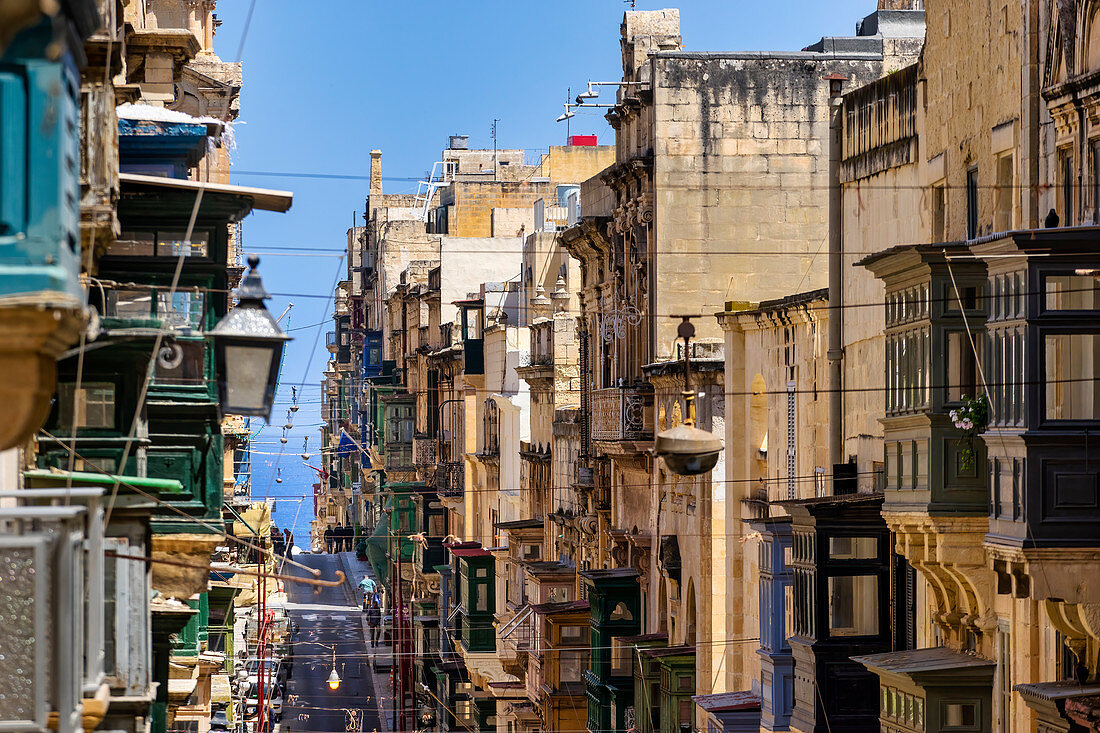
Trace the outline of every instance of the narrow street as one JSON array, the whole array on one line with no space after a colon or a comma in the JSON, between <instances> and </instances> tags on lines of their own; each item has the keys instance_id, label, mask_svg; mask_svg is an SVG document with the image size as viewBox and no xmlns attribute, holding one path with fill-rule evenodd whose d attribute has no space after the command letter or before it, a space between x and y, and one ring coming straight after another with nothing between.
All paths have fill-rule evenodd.
<instances>
[{"instance_id":1,"label":"narrow street","mask_svg":"<svg viewBox=\"0 0 1100 733\"><path fill-rule=\"evenodd\" d=\"M346 587L314 587L302 584L287 583L288 611L299 629L295 636L293 673L288 681L286 700L281 727L282 733L375 731L381 729L362 627L361 610L350 599ZM303 555L295 558L304 564L320 570L324 579L332 579L340 565L336 555ZM336 691L329 689L327 680L332 670L333 648L335 648L336 670L342 681ZM291 574L304 575L304 571L295 568Z\"/></svg>"}]
</instances>

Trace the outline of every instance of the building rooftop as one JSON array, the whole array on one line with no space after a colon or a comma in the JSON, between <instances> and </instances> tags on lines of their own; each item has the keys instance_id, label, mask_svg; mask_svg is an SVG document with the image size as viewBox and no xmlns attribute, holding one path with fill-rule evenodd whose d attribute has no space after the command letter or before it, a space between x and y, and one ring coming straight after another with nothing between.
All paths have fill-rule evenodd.
<instances>
[{"instance_id":1,"label":"building rooftop","mask_svg":"<svg viewBox=\"0 0 1100 733\"><path fill-rule=\"evenodd\" d=\"M750 691L732 692L693 696L692 700L706 712L717 712L739 710L749 710L760 707L761 703L760 696Z\"/></svg>"}]
</instances>

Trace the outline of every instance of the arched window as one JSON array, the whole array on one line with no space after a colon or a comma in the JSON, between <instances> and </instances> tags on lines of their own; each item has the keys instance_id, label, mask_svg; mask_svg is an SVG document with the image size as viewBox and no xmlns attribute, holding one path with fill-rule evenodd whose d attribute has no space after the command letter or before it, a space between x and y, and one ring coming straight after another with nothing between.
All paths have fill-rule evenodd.
<instances>
[{"instance_id":1,"label":"arched window","mask_svg":"<svg viewBox=\"0 0 1100 733\"><path fill-rule=\"evenodd\" d=\"M660 581L658 597L657 618L657 633L668 633L668 610L667 588L665 579L662 577Z\"/></svg>"},{"instance_id":2,"label":"arched window","mask_svg":"<svg viewBox=\"0 0 1100 733\"><path fill-rule=\"evenodd\" d=\"M693 580L689 580L687 596L686 628L685 639L685 645L696 645L696 637L697 613L695 592Z\"/></svg>"},{"instance_id":3,"label":"arched window","mask_svg":"<svg viewBox=\"0 0 1100 733\"><path fill-rule=\"evenodd\" d=\"M484 452L489 455L495 455L499 454L500 448L499 442L500 426L500 411L499 406L494 399L490 398L486 400L483 422L483 440Z\"/></svg>"},{"instance_id":4,"label":"arched window","mask_svg":"<svg viewBox=\"0 0 1100 733\"><path fill-rule=\"evenodd\" d=\"M761 374L757 374L752 380L749 413L749 428L748 433L749 445L750 475L754 486L767 478L768 424L767 391L765 380Z\"/></svg>"},{"instance_id":5,"label":"arched window","mask_svg":"<svg viewBox=\"0 0 1100 733\"><path fill-rule=\"evenodd\" d=\"M1086 66L1080 71L1094 71L1100 69L1100 4L1093 4L1087 23L1086 30L1085 62Z\"/></svg>"}]
</instances>

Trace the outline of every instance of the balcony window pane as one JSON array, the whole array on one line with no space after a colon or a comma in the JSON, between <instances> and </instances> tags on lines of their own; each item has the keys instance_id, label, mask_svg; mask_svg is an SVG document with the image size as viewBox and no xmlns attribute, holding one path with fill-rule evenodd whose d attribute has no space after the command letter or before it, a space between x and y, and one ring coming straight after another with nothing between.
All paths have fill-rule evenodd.
<instances>
[{"instance_id":1,"label":"balcony window pane","mask_svg":"<svg viewBox=\"0 0 1100 733\"><path fill-rule=\"evenodd\" d=\"M878 577L874 575L862 575L860 576L835 576L829 578L829 613L830 635L841 637L878 635L879 629L878 588Z\"/></svg>"},{"instance_id":2,"label":"balcony window pane","mask_svg":"<svg viewBox=\"0 0 1100 733\"><path fill-rule=\"evenodd\" d=\"M1025 335L1022 329L1017 329L1014 341L1016 349L1015 372L1015 381L1014 418L1017 425L1024 420L1025 396L1024 386L1027 378L1024 356Z\"/></svg>"},{"instance_id":3,"label":"balcony window pane","mask_svg":"<svg viewBox=\"0 0 1100 733\"><path fill-rule=\"evenodd\" d=\"M1095 310L1100 309L1100 283L1093 276L1059 275L1051 275L1044 278L1045 290L1045 301L1047 310Z\"/></svg>"},{"instance_id":4,"label":"balcony window pane","mask_svg":"<svg viewBox=\"0 0 1100 733\"><path fill-rule=\"evenodd\" d=\"M978 359L965 331L953 331L946 334L947 402L960 402L965 398L974 398L977 393ZM980 359L980 341L976 345Z\"/></svg>"},{"instance_id":5,"label":"balcony window pane","mask_svg":"<svg viewBox=\"0 0 1100 733\"><path fill-rule=\"evenodd\" d=\"M1095 420L1100 416L1100 391L1097 384L1097 366L1100 361L1100 334L1060 334L1045 336L1045 417L1050 420Z\"/></svg>"},{"instance_id":6,"label":"balcony window pane","mask_svg":"<svg viewBox=\"0 0 1100 733\"><path fill-rule=\"evenodd\" d=\"M170 327L198 330L202 329L204 310L204 294L200 292L178 291L170 295L169 292L160 292L157 296L157 316L165 321Z\"/></svg>"},{"instance_id":7,"label":"balcony window pane","mask_svg":"<svg viewBox=\"0 0 1100 733\"><path fill-rule=\"evenodd\" d=\"M138 289L129 290L123 289L107 291L106 316L127 319L148 319L152 317L152 294L150 290Z\"/></svg>"},{"instance_id":8,"label":"balcony window pane","mask_svg":"<svg viewBox=\"0 0 1100 733\"><path fill-rule=\"evenodd\" d=\"M153 256L155 245L155 236L154 232L134 231L124 231L108 248L107 254L115 256Z\"/></svg>"},{"instance_id":9,"label":"balcony window pane","mask_svg":"<svg viewBox=\"0 0 1100 733\"><path fill-rule=\"evenodd\" d=\"M186 231L160 231L158 237L157 255L163 257L179 257L181 254L186 257L206 257L208 253L208 236L206 232L195 231L191 233L190 241L186 241Z\"/></svg>"},{"instance_id":10,"label":"balcony window pane","mask_svg":"<svg viewBox=\"0 0 1100 733\"><path fill-rule=\"evenodd\" d=\"M199 387L206 386L206 341L175 341L160 351L167 354L166 360L156 359L156 383Z\"/></svg>"},{"instance_id":11,"label":"balcony window pane","mask_svg":"<svg viewBox=\"0 0 1100 733\"><path fill-rule=\"evenodd\" d=\"M587 649L570 649L560 651L560 682L581 682L584 671L588 668L588 653Z\"/></svg>"},{"instance_id":12,"label":"balcony window pane","mask_svg":"<svg viewBox=\"0 0 1100 733\"><path fill-rule=\"evenodd\" d=\"M973 727L977 725L977 703L947 703L944 708L944 725L948 728L964 727L969 728Z\"/></svg>"},{"instance_id":13,"label":"balcony window pane","mask_svg":"<svg viewBox=\"0 0 1100 733\"><path fill-rule=\"evenodd\" d=\"M476 610L480 612L489 611L488 604L488 588L486 583L478 583L476 586Z\"/></svg>"},{"instance_id":14,"label":"balcony window pane","mask_svg":"<svg viewBox=\"0 0 1100 733\"><path fill-rule=\"evenodd\" d=\"M876 538L870 537L830 537L829 542L829 557L833 560L875 560L878 556L878 542Z\"/></svg>"},{"instance_id":15,"label":"balcony window pane","mask_svg":"<svg viewBox=\"0 0 1100 733\"><path fill-rule=\"evenodd\" d=\"M443 537L445 533L445 518L441 515L435 514L428 517L428 537Z\"/></svg>"},{"instance_id":16,"label":"balcony window pane","mask_svg":"<svg viewBox=\"0 0 1100 733\"><path fill-rule=\"evenodd\" d=\"M115 385L111 383L86 383L81 385L81 389L74 402L75 383L61 383L58 388L60 423L64 429L82 428L115 429ZM76 418L74 427L74 406Z\"/></svg>"}]
</instances>

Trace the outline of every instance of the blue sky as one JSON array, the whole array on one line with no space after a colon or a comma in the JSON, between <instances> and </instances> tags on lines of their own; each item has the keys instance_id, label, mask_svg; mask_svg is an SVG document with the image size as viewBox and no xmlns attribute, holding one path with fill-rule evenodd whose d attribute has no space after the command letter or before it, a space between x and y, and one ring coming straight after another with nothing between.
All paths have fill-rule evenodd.
<instances>
[{"instance_id":1,"label":"blue sky","mask_svg":"<svg viewBox=\"0 0 1100 733\"><path fill-rule=\"evenodd\" d=\"M257 0L243 51L244 77L234 170L367 176L371 148L382 149L384 178L416 178L428 170L451 133L469 134L471 147L491 147L490 124L497 117L499 147L539 150L565 141L565 124L555 124L570 87L574 96L587 81L620 79L619 26L628 4L617 0L560 0L552 3L500 0L394 2L390 0ZM876 0L785 0L764 4L730 0L686 0L676 3L637 2L638 10L679 7L686 51L797 50L825 35L851 35L858 19L875 10ZM324 348L324 327L306 328L331 316L330 294L340 261L333 257L264 256L261 268L268 291L279 294L268 306L277 314L293 301L290 323L295 340L289 345L273 422L282 426L292 386L305 381L304 395L282 466L299 474L302 435L309 434L311 448L317 440L319 381L329 353ZM296 199L288 215L260 212L244 221L245 251L269 251L268 247L346 248L346 228L362 213L368 181L245 175L234 174L233 183L293 190ZM221 0L217 12L223 23L214 41L222 60L235 60L250 0ZM572 122L572 134L597 134L603 144L613 142L612 131L600 115L581 110ZM254 494L299 494L302 478L276 486L257 477ZM278 430L261 436L257 450L279 452ZM415 182L385 180L386 191L415 191ZM257 474L274 458L256 455Z\"/></svg>"}]
</instances>

